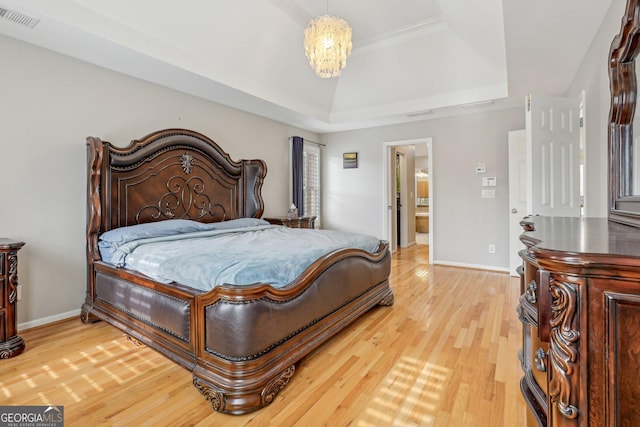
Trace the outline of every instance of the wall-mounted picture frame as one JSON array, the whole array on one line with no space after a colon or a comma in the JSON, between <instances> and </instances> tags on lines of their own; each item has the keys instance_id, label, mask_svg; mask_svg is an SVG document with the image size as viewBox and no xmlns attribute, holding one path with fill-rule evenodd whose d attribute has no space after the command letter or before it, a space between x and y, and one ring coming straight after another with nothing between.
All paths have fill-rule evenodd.
<instances>
[{"instance_id":1,"label":"wall-mounted picture frame","mask_svg":"<svg viewBox=\"0 0 640 427\"><path fill-rule=\"evenodd\" d=\"M348 153L343 153L343 168L357 168L358 166L358 153L356 152L346 152Z\"/></svg>"}]
</instances>

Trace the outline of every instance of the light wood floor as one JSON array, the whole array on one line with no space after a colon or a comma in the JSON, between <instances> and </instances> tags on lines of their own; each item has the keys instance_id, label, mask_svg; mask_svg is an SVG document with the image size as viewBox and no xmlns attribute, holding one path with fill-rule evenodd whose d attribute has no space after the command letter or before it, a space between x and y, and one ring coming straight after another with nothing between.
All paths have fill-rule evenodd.
<instances>
[{"instance_id":1,"label":"light wood floor","mask_svg":"<svg viewBox=\"0 0 640 427\"><path fill-rule=\"evenodd\" d=\"M116 329L103 322L87 326L76 319L19 333L27 342L27 351L16 358L0 361L0 405L64 405L66 426L118 425L123 426L219 426L430 426L523 426L525 405L520 395L518 382L521 375L517 353L520 343L520 325L515 311L519 286L517 280L501 273L428 265L428 246L418 246L400 251L393 258L391 285L395 294L395 306L376 307L347 329L301 361L293 379L269 407L242 417L215 413L191 383L191 374L148 348L134 346Z\"/></svg>"}]
</instances>

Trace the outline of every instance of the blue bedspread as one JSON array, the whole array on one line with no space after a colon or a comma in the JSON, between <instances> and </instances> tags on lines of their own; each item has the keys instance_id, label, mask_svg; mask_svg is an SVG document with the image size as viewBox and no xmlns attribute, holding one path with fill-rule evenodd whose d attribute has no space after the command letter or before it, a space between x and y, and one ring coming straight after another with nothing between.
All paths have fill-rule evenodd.
<instances>
[{"instance_id":1,"label":"blue bedspread","mask_svg":"<svg viewBox=\"0 0 640 427\"><path fill-rule=\"evenodd\" d=\"M373 253L381 242L373 236L327 230L297 229L271 225L256 225L247 227L228 229L217 229L138 239L118 245L119 265L142 273L164 283L177 282L206 292L219 284L243 285L257 283L266 283L278 288L285 286L297 277L316 260L326 254L342 248L358 248Z\"/></svg>"}]
</instances>

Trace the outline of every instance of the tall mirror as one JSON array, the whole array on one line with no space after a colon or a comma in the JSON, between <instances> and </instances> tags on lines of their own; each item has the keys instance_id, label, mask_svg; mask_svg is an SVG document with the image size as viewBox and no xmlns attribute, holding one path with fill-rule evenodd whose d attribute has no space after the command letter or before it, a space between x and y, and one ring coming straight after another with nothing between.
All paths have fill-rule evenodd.
<instances>
[{"instance_id":1,"label":"tall mirror","mask_svg":"<svg viewBox=\"0 0 640 427\"><path fill-rule=\"evenodd\" d=\"M609 136L609 219L640 227L640 113L636 115L637 90L640 72L640 64L636 66L638 61L640 35L640 0L628 0L620 31L614 39L610 49L609 70L611 93L611 102Z\"/></svg>"}]
</instances>

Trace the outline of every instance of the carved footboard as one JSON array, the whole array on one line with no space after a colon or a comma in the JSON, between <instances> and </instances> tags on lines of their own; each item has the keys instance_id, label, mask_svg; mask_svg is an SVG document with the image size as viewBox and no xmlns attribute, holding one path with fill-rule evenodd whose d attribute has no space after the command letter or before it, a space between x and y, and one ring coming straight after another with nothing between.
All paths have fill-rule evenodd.
<instances>
[{"instance_id":1,"label":"carved footboard","mask_svg":"<svg viewBox=\"0 0 640 427\"><path fill-rule=\"evenodd\" d=\"M276 289L266 285L247 287L219 287L208 293L195 293L183 287L156 283L134 272L115 268L100 262L95 264L94 297L83 304L82 317L84 321L101 319L107 321L141 342L153 348L192 372L194 385L216 411L234 414L246 413L268 405L287 384L295 372L295 363L376 305L393 305L393 294L389 286L390 255L385 242L376 254L351 249L338 251L316 262L289 288Z\"/></svg>"},{"instance_id":2,"label":"carved footboard","mask_svg":"<svg viewBox=\"0 0 640 427\"><path fill-rule=\"evenodd\" d=\"M389 305L393 304L393 295L387 280L390 268L389 248L384 244L375 256L362 251L348 250L339 251L312 266L306 275L287 289L277 290L263 285L240 292L232 288L221 288L217 295L199 296L196 303L198 312L204 314L204 323L197 355L197 364L194 370L194 385L209 400L216 411L238 414L256 410L270 403L278 392L284 388L296 370L294 364L377 304Z\"/></svg>"}]
</instances>

